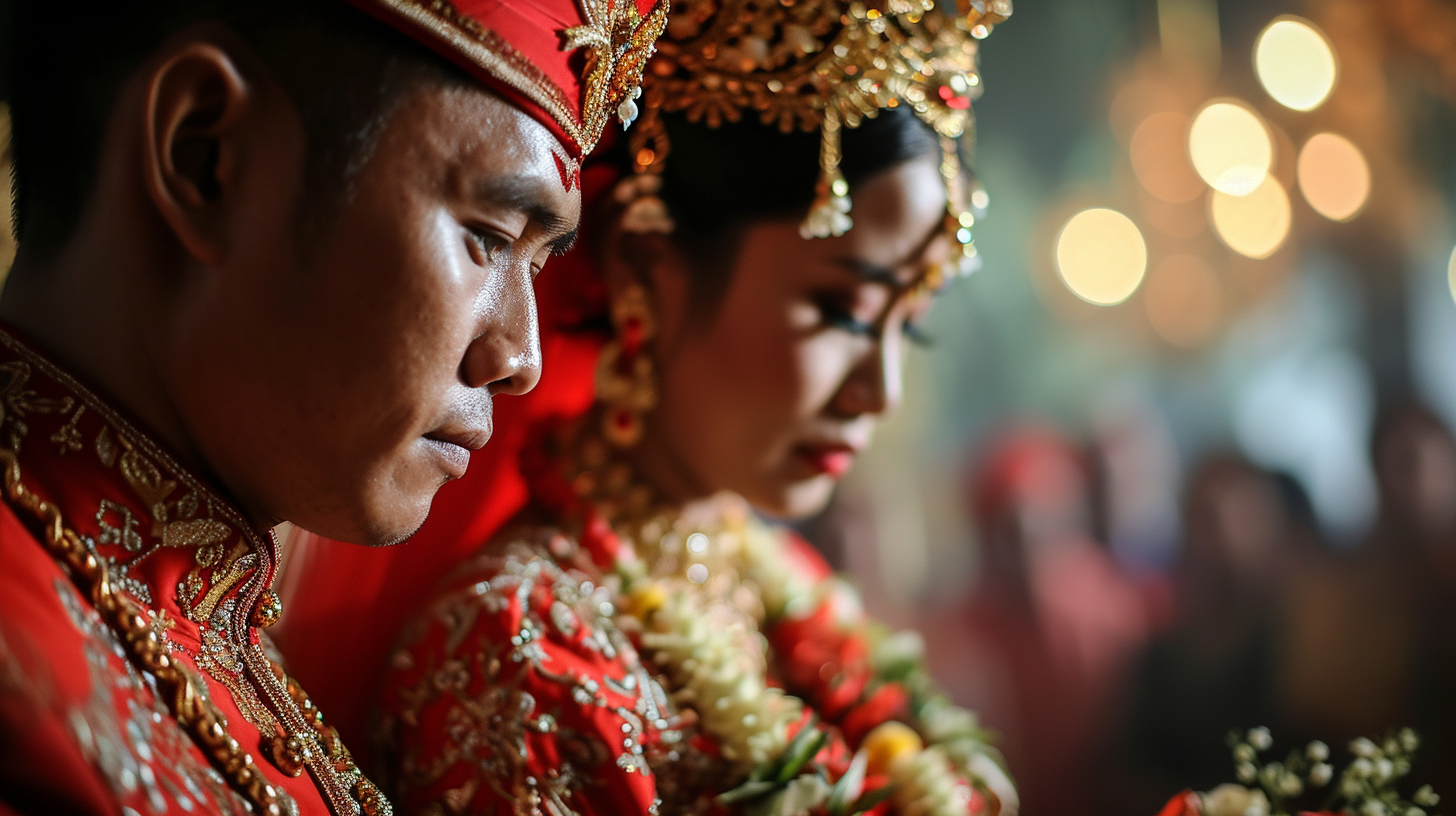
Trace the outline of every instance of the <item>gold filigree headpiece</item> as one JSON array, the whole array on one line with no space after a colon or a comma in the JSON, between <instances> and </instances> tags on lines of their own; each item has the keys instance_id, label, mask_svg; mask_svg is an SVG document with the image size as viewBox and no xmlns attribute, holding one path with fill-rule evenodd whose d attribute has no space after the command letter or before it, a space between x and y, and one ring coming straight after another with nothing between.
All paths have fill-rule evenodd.
<instances>
[{"instance_id":1,"label":"gold filigree headpiece","mask_svg":"<svg viewBox=\"0 0 1456 816\"><path fill-rule=\"evenodd\" d=\"M955 14L940 11L935 0L875 0L847 3L842 0L677 0L644 78L641 121L630 130L630 146L638 173L660 173L671 146L660 114L680 112L690 121L713 127L751 115L786 132L820 129L820 175L815 200L800 231L806 238L841 235L852 226L847 183L839 168L841 128L854 128L883 109L906 105L939 135L947 200L946 228L959 252L949 273L969 271L976 253L971 231L974 219L967 201L957 141L973 126L971 103L982 89L977 68L978 41L1012 13L1012 0L959 0Z\"/></svg>"}]
</instances>

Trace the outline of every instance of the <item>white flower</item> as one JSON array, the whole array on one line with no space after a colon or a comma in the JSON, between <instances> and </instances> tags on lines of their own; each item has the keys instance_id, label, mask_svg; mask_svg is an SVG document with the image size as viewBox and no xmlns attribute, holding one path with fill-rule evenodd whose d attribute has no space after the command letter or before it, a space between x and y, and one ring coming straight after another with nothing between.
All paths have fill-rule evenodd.
<instances>
[{"instance_id":1,"label":"white flower","mask_svg":"<svg viewBox=\"0 0 1456 816\"><path fill-rule=\"evenodd\" d=\"M1327 760L1329 756L1329 749L1326 743L1317 740L1310 743L1306 750L1306 755L1310 760L1318 763Z\"/></svg>"},{"instance_id":2,"label":"white flower","mask_svg":"<svg viewBox=\"0 0 1456 816\"><path fill-rule=\"evenodd\" d=\"M1378 747L1370 740L1362 737L1351 742L1349 747L1351 752L1359 757L1368 758L1373 758L1380 752Z\"/></svg>"},{"instance_id":3,"label":"white flower","mask_svg":"<svg viewBox=\"0 0 1456 816\"><path fill-rule=\"evenodd\" d=\"M1374 763L1367 757L1362 756L1353 762L1350 767L1351 774L1361 778L1370 777L1374 770Z\"/></svg>"},{"instance_id":4,"label":"white flower","mask_svg":"<svg viewBox=\"0 0 1456 816\"><path fill-rule=\"evenodd\" d=\"M1317 787L1321 787L1329 783L1333 776L1333 766L1327 763L1321 762L1312 767L1309 774L1309 780L1311 784Z\"/></svg>"},{"instance_id":5,"label":"white flower","mask_svg":"<svg viewBox=\"0 0 1456 816\"><path fill-rule=\"evenodd\" d=\"M1365 802L1360 811L1361 816L1386 816L1387 810L1384 804L1378 800L1371 799Z\"/></svg>"},{"instance_id":6,"label":"white flower","mask_svg":"<svg viewBox=\"0 0 1456 816\"><path fill-rule=\"evenodd\" d=\"M791 780L783 789L747 807L745 812L751 816L805 816L819 809L827 800L832 788L820 775L800 775Z\"/></svg>"},{"instance_id":7,"label":"white flower","mask_svg":"<svg viewBox=\"0 0 1456 816\"><path fill-rule=\"evenodd\" d=\"M1239 765L1236 770L1236 775L1239 780L1247 784L1251 784L1257 780L1258 770L1254 764L1246 762Z\"/></svg>"},{"instance_id":8,"label":"white flower","mask_svg":"<svg viewBox=\"0 0 1456 816\"><path fill-rule=\"evenodd\" d=\"M1264 792L1232 784L1223 784L1202 796L1202 812L1204 816L1269 816L1269 804Z\"/></svg>"},{"instance_id":9,"label":"white flower","mask_svg":"<svg viewBox=\"0 0 1456 816\"><path fill-rule=\"evenodd\" d=\"M999 799L1000 806L996 816L1017 816L1019 812L1019 795L1014 784L1001 766L984 753L977 753L971 759L967 768L973 780L977 781Z\"/></svg>"},{"instance_id":10,"label":"white flower","mask_svg":"<svg viewBox=\"0 0 1456 816\"><path fill-rule=\"evenodd\" d=\"M1272 745L1272 736L1268 728L1264 727L1258 727L1248 731L1248 743L1256 749L1260 751L1268 750Z\"/></svg>"},{"instance_id":11,"label":"white flower","mask_svg":"<svg viewBox=\"0 0 1456 816\"><path fill-rule=\"evenodd\" d=\"M1423 807L1433 807L1439 804L1440 797L1435 793L1430 785L1425 785L1416 791L1412 798L1414 803Z\"/></svg>"},{"instance_id":12,"label":"white flower","mask_svg":"<svg viewBox=\"0 0 1456 816\"><path fill-rule=\"evenodd\" d=\"M1403 728L1399 733L1398 737L1402 748L1407 752L1413 752L1418 749L1420 742L1418 735L1411 728Z\"/></svg>"},{"instance_id":13,"label":"white flower","mask_svg":"<svg viewBox=\"0 0 1456 816\"><path fill-rule=\"evenodd\" d=\"M1375 776L1378 781L1384 781L1390 779L1394 773L1394 763L1389 759L1383 757L1375 761Z\"/></svg>"}]
</instances>

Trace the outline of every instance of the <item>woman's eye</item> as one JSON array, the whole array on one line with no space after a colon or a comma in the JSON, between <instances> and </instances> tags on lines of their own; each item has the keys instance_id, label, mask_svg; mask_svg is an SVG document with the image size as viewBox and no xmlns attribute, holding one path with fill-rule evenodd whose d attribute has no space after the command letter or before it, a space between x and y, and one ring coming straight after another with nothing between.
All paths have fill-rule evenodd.
<instances>
[{"instance_id":1,"label":"woman's eye","mask_svg":"<svg viewBox=\"0 0 1456 816\"><path fill-rule=\"evenodd\" d=\"M874 325L857 319L845 308L832 302L822 301L818 305L823 321L826 326L844 331L854 335L874 337L879 332Z\"/></svg>"},{"instance_id":2,"label":"woman's eye","mask_svg":"<svg viewBox=\"0 0 1456 816\"><path fill-rule=\"evenodd\" d=\"M511 250L511 242L494 233L473 228L469 230L470 240L478 252L477 262L484 266L496 266L508 260Z\"/></svg>"}]
</instances>

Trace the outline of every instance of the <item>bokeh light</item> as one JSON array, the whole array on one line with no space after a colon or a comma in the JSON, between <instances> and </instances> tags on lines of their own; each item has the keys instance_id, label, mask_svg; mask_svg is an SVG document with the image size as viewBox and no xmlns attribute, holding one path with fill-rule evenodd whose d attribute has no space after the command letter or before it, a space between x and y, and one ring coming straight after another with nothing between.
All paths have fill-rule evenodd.
<instances>
[{"instance_id":1,"label":"bokeh light","mask_svg":"<svg viewBox=\"0 0 1456 816\"><path fill-rule=\"evenodd\" d=\"M1452 292L1453 300L1456 300L1456 249L1454 249L1448 261L1448 286Z\"/></svg>"},{"instance_id":2,"label":"bokeh light","mask_svg":"<svg viewBox=\"0 0 1456 816\"><path fill-rule=\"evenodd\" d=\"M1270 136L1260 117L1244 103L1234 100L1216 100L1207 104L1195 117L1189 130L1188 147L1193 166L1201 178L1215 190L1233 196L1243 196L1252 193L1268 176L1273 154Z\"/></svg>"},{"instance_id":3,"label":"bokeh light","mask_svg":"<svg viewBox=\"0 0 1456 816\"><path fill-rule=\"evenodd\" d=\"M1371 176L1369 166L1360 150L1346 138L1327 132L1312 136L1300 152L1297 165L1297 177L1301 191L1312 208L1321 215L1336 221L1348 221L1359 213L1368 199L1371 187Z\"/></svg>"},{"instance_id":4,"label":"bokeh light","mask_svg":"<svg viewBox=\"0 0 1456 816\"><path fill-rule=\"evenodd\" d=\"M1219 326L1223 309L1222 286L1216 273L1205 260L1195 255L1181 254L1167 257L1150 271L1142 295L1144 307L1150 324L1158 335L1172 345L1183 348L1193 348L1210 341Z\"/></svg>"},{"instance_id":5,"label":"bokeh light","mask_svg":"<svg viewBox=\"0 0 1456 816\"><path fill-rule=\"evenodd\" d=\"M1203 192L1203 186L1199 177L1190 163L1185 146L1189 125L1188 117L1174 112L1161 112L1147 117L1134 132L1129 145L1131 163L1135 174L1146 189L1159 198L1176 204L1194 200Z\"/></svg>"},{"instance_id":6,"label":"bokeh light","mask_svg":"<svg viewBox=\"0 0 1456 816\"><path fill-rule=\"evenodd\" d=\"M1134 223L1122 213L1106 208L1092 208L1076 213L1062 228L1056 242L1056 260L1059 273L1067 287L1081 299L1100 305L1113 305L1126 300L1139 286L1146 270L1147 250L1142 234Z\"/></svg>"},{"instance_id":7,"label":"bokeh light","mask_svg":"<svg viewBox=\"0 0 1456 816\"><path fill-rule=\"evenodd\" d=\"M1301 111L1313 110L1327 98L1335 85L1337 68L1334 52L1322 33L1306 20L1294 17L1282 17L1269 24L1261 34L1255 46L1255 69L1261 83L1270 96L1284 106Z\"/></svg>"},{"instance_id":8,"label":"bokeh light","mask_svg":"<svg viewBox=\"0 0 1456 816\"><path fill-rule=\"evenodd\" d=\"M1263 183L1247 196L1234 196L1215 191L1211 202L1212 218L1216 233L1231 249L1249 258L1260 259L1270 256L1281 246L1289 233L1291 224L1291 209L1289 199L1282 186L1273 176L1268 176Z\"/></svg>"}]
</instances>

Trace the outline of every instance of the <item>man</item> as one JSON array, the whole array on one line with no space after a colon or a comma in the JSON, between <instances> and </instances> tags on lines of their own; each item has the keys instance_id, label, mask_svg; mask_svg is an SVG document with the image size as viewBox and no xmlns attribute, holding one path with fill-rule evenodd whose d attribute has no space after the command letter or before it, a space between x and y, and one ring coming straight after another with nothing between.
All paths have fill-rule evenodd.
<instances>
[{"instance_id":1,"label":"man","mask_svg":"<svg viewBox=\"0 0 1456 816\"><path fill-rule=\"evenodd\" d=\"M271 584L279 556L269 529L283 521L364 545L396 543L421 524L434 494L490 436L491 397L530 390L540 369L531 280L548 255L571 243L579 210L578 164L614 113L630 119L631 95L666 11L648 0L547 0L513 8L487 0L274 0L157 0L126 4L18 4L15 121L19 255L0 303L0 702L0 813L383 813L389 809L302 691L265 657L258 632L280 614Z\"/></svg>"}]
</instances>

